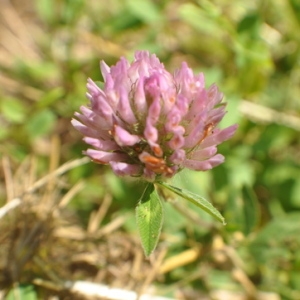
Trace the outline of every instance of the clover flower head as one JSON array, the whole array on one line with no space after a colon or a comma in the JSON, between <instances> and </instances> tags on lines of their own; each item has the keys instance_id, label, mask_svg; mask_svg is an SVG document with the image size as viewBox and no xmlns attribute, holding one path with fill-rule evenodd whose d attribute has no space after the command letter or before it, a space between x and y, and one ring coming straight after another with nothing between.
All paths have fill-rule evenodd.
<instances>
[{"instance_id":1,"label":"clover flower head","mask_svg":"<svg viewBox=\"0 0 300 300\"><path fill-rule=\"evenodd\" d=\"M173 75L168 72L156 56L146 51L137 51L133 62L129 63L125 58L121 58L115 66L109 67L105 62L101 61L100 65L105 87L101 88L92 80L88 78L87 89L87 97L90 102L89 107L84 106L80 107L81 113L75 113L76 119L72 120L72 125L84 135L84 141L93 147L84 152L94 161L103 164L109 164L116 175L123 176L127 175L141 177L149 181L153 181L166 177L171 177L183 169L188 168L193 170L204 171L223 163L224 158L221 154L217 154L217 145L230 138L236 130L237 124L220 130L217 126L224 116L226 103L222 102L223 95L219 91L216 85L205 88L204 77L202 73L195 75L184 61L181 66Z\"/></svg>"}]
</instances>

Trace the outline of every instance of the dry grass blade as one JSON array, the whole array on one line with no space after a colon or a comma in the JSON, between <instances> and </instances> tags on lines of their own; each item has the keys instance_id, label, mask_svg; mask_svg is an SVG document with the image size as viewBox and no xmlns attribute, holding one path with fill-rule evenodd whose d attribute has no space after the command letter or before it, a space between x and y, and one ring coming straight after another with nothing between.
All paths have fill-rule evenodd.
<instances>
[{"instance_id":1,"label":"dry grass blade","mask_svg":"<svg viewBox=\"0 0 300 300\"><path fill-rule=\"evenodd\" d=\"M75 195L83 189L85 185L83 181L80 181L76 184L63 196L58 205L58 208L62 208L66 206L68 206L67 205Z\"/></svg>"},{"instance_id":2,"label":"dry grass blade","mask_svg":"<svg viewBox=\"0 0 300 300\"><path fill-rule=\"evenodd\" d=\"M201 248L199 247L200 248L195 248L189 249L184 251L165 260L161 266L158 273L163 274L169 272L177 268L188 264L193 262L198 258L200 254Z\"/></svg>"},{"instance_id":3,"label":"dry grass blade","mask_svg":"<svg viewBox=\"0 0 300 300\"><path fill-rule=\"evenodd\" d=\"M1 9L0 13L5 24L7 26L5 43L2 43L2 46L6 47L9 52L19 57L27 57L28 59L35 60L40 58L36 48L35 43L33 39L32 34L30 34L30 29L26 27L28 23L23 21L16 10L9 1L1 1ZM6 42L9 40L11 42Z\"/></svg>"},{"instance_id":4,"label":"dry grass blade","mask_svg":"<svg viewBox=\"0 0 300 300\"><path fill-rule=\"evenodd\" d=\"M273 123L285 126L291 128L295 130L300 131L300 118L296 116L290 114L279 112L270 108L244 100L240 102L239 107L240 112L250 119L256 122Z\"/></svg>"},{"instance_id":5,"label":"dry grass blade","mask_svg":"<svg viewBox=\"0 0 300 300\"><path fill-rule=\"evenodd\" d=\"M94 233L96 232L108 210L112 202L112 197L109 195L108 195L104 197L103 201L98 210L98 211L92 213L90 216L89 222L87 230L89 234Z\"/></svg>"},{"instance_id":6,"label":"dry grass blade","mask_svg":"<svg viewBox=\"0 0 300 300\"><path fill-rule=\"evenodd\" d=\"M53 178L57 177L72 169L87 163L91 160L87 157L84 157L79 159L73 160L64 164L54 171L52 173L48 174L37 181L31 186L22 193L25 194L32 193L34 192L41 187L46 184Z\"/></svg>"},{"instance_id":7,"label":"dry grass blade","mask_svg":"<svg viewBox=\"0 0 300 300\"><path fill-rule=\"evenodd\" d=\"M158 254L158 255L159 256L154 258L153 253L151 257L150 255L150 260L152 260L153 266L152 268L145 279L145 280L139 291L139 295L143 294L149 286L159 273L163 260L167 253L167 248L163 248Z\"/></svg>"},{"instance_id":8,"label":"dry grass blade","mask_svg":"<svg viewBox=\"0 0 300 300\"><path fill-rule=\"evenodd\" d=\"M0 263L0 285L7 290L20 282L29 282L37 284L50 291L65 296L77 297L73 290L66 290L62 283L67 280L77 281L78 276L92 279L96 282L104 282L109 285L129 288L135 291L147 290L150 285L157 276L163 259L166 253L166 249L161 251L157 260L150 262L145 259L140 245L137 239L119 229L123 226L128 216L123 214L102 225L104 218L107 214L112 202L112 196L107 193L98 209L90 215L87 229L80 225L79 220L69 213L65 214L66 206L73 196L85 186L81 181L62 196L60 189L61 181L57 178L66 172L89 161L88 157L69 162L55 169L58 162L58 157L54 155L49 169L50 173L36 181L36 162L34 158L24 160L15 173L10 169L8 159L5 163L6 173L10 176L9 185L15 189L13 192L14 198L0 209L0 218L1 216L0 231L7 233L1 236ZM57 145L54 140L53 152L57 150ZM14 197L18 193L22 197Z\"/></svg>"},{"instance_id":9,"label":"dry grass blade","mask_svg":"<svg viewBox=\"0 0 300 300\"><path fill-rule=\"evenodd\" d=\"M10 165L10 162L8 157L4 156L2 160L4 174L5 180L6 193L7 197L7 202L9 202L14 196L13 191L14 193L14 188L13 177Z\"/></svg>"},{"instance_id":10,"label":"dry grass blade","mask_svg":"<svg viewBox=\"0 0 300 300\"><path fill-rule=\"evenodd\" d=\"M21 199L19 198L15 198L11 201L10 201L6 204L0 208L0 219L6 215L10 210L12 210L21 204Z\"/></svg>"},{"instance_id":11,"label":"dry grass blade","mask_svg":"<svg viewBox=\"0 0 300 300\"><path fill-rule=\"evenodd\" d=\"M40 269L43 264L37 265L40 260L38 257L44 252L43 248L49 243L53 241L52 230L60 224L61 212L52 208L61 202L57 200L60 194L56 181L52 181L55 177L49 176L32 184L32 182L36 177L36 164L35 159L25 159L14 174L10 168L8 159L3 159L3 166L6 177L6 189L12 189L9 197L20 193L22 197L16 197L0 208L0 218L2 218L0 225L0 231L7 233L1 236L1 243L0 256L2 259L0 262L0 271L1 269L0 284L3 287L8 288L22 279L24 270L32 270L36 268ZM69 163L58 169L53 171L56 176L60 175L74 167L80 165L79 161ZM56 156L51 168L54 168L58 161ZM48 184L47 189L40 189L43 185ZM52 272L48 269L48 275Z\"/></svg>"}]
</instances>

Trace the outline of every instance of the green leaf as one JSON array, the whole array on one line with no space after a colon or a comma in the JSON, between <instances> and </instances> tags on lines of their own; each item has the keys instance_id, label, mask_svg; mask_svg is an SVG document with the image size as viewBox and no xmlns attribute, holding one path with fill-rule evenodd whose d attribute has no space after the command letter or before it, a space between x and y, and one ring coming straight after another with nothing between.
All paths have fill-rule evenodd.
<instances>
[{"instance_id":1,"label":"green leaf","mask_svg":"<svg viewBox=\"0 0 300 300\"><path fill-rule=\"evenodd\" d=\"M38 104L37 102L37 107L39 108L48 107L58 101L62 98L65 92L65 90L61 87L57 87L47 92L40 98Z\"/></svg>"},{"instance_id":2,"label":"green leaf","mask_svg":"<svg viewBox=\"0 0 300 300\"><path fill-rule=\"evenodd\" d=\"M244 213L244 233L246 234L250 234L254 229L257 225L259 220L259 207L257 199L255 194L253 190L248 186L244 186L242 189L243 199L244 205L243 209Z\"/></svg>"},{"instance_id":3,"label":"green leaf","mask_svg":"<svg viewBox=\"0 0 300 300\"><path fill-rule=\"evenodd\" d=\"M150 255L156 247L160 234L163 222L163 207L160 199L155 189L154 184L149 183L146 188L136 208L136 216L137 224L143 248L146 256Z\"/></svg>"},{"instance_id":4,"label":"green leaf","mask_svg":"<svg viewBox=\"0 0 300 300\"><path fill-rule=\"evenodd\" d=\"M185 190L175 187L164 182L157 182L157 183L173 192L178 195L194 204L202 209L218 220L224 225L226 225L225 219L224 218L219 212L216 208L214 208L212 204L204 198L200 196Z\"/></svg>"},{"instance_id":5,"label":"green leaf","mask_svg":"<svg viewBox=\"0 0 300 300\"><path fill-rule=\"evenodd\" d=\"M161 20L161 16L157 6L151 1L146 0L142 1L136 0L127 0L126 3L131 13L141 20L145 22L146 23L156 23L156 25Z\"/></svg>"},{"instance_id":6,"label":"green leaf","mask_svg":"<svg viewBox=\"0 0 300 300\"><path fill-rule=\"evenodd\" d=\"M27 115L27 108L26 106L21 100L12 98L7 98L2 101L0 105L0 109L3 115L9 122L16 123L21 123L26 119Z\"/></svg>"},{"instance_id":7,"label":"green leaf","mask_svg":"<svg viewBox=\"0 0 300 300\"><path fill-rule=\"evenodd\" d=\"M299 223L300 216L300 212L293 212L280 217L275 218L268 223L265 227L256 234L250 242L249 249L258 264L264 266L267 276L270 276L267 270L277 270L283 275L284 269L290 274L291 270L295 264L295 256L299 253L294 249L298 249L300 244L300 221Z\"/></svg>"},{"instance_id":8,"label":"green leaf","mask_svg":"<svg viewBox=\"0 0 300 300\"><path fill-rule=\"evenodd\" d=\"M214 36L216 36L220 37L222 33L222 27L220 27L218 23L221 19L206 12L202 9L196 5L191 3L187 3L180 5L178 12L179 12L179 18L196 29L205 34L214 34Z\"/></svg>"},{"instance_id":9,"label":"green leaf","mask_svg":"<svg viewBox=\"0 0 300 300\"><path fill-rule=\"evenodd\" d=\"M47 109L45 109L34 114L27 124L25 126L26 130L31 137L35 138L49 133L52 129L56 120L56 118L53 112Z\"/></svg>"},{"instance_id":10,"label":"green leaf","mask_svg":"<svg viewBox=\"0 0 300 300\"><path fill-rule=\"evenodd\" d=\"M13 300L18 299L27 300L36 300L38 299L37 294L35 290L33 285L21 285L14 288L14 289L9 291L8 295L6 296L6 300ZM16 296L14 295L18 295L17 299L16 297Z\"/></svg>"},{"instance_id":11,"label":"green leaf","mask_svg":"<svg viewBox=\"0 0 300 300\"><path fill-rule=\"evenodd\" d=\"M95 83L100 89L104 89L105 84L103 83L105 82L99 81L95 81Z\"/></svg>"},{"instance_id":12,"label":"green leaf","mask_svg":"<svg viewBox=\"0 0 300 300\"><path fill-rule=\"evenodd\" d=\"M55 5L52 0L38 0L40 1L36 1L36 3L37 9L42 19L47 22L53 22L55 18Z\"/></svg>"}]
</instances>

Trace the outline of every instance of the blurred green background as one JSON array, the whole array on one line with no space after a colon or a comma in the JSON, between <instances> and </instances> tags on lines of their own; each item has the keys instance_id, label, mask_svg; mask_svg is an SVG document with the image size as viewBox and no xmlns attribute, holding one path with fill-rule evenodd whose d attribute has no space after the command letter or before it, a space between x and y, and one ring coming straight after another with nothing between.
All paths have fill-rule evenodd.
<instances>
[{"instance_id":1,"label":"blurred green background","mask_svg":"<svg viewBox=\"0 0 300 300\"><path fill-rule=\"evenodd\" d=\"M166 212L161 245L167 245L167 257L172 257L192 247L207 249L190 264L174 269L154 283L163 289L172 286L174 291L179 280L188 289L208 294L215 290L234 290L250 296L252 290L270 292L278 297L265 299L300 299L300 69L300 5L298 0L256 1L199 0L195 1L171 0L156 1L144 0L102 1L66 0L2 1L0 7L0 156L9 159L13 171L30 155L38 159L38 177L49 172L49 158L53 153L53 144L57 145L58 165L81 157L86 146L81 140L81 136L70 124L73 113L85 104L86 79L102 80L98 62L103 59L108 65L113 64L122 56L132 59L135 50L145 49L156 54L171 72L185 60L197 72L204 72L207 86L216 82L228 103L228 112L221 126L239 123L239 128L233 139L219 146L219 151L227 158L224 164L206 173L182 172L172 182L207 197L226 216L227 226L219 228L208 215L192 208L195 219L202 221L197 224L188 214L180 213L169 203L165 203ZM84 179L84 188L75 195L66 209L74 214L79 225L85 227L92 212L108 194L114 198L105 218L105 223L125 213L128 217L121 230L130 235L137 235L134 220L134 208L143 189L143 183L115 177L108 167L88 163L67 173L64 180L69 184L62 192ZM4 174L1 170L0 202L2 207L6 200ZM196 273L205 265L205 274ZM238 269L244 276L235 275ZM227 253L234 253L235 260Z\"/></svg>"}]
</instances>

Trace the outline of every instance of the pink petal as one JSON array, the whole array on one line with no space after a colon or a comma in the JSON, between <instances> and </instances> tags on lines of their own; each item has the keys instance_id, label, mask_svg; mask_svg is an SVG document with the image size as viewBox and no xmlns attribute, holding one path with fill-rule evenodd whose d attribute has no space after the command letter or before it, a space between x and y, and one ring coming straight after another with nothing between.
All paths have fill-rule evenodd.
<instances>
[{"instance_id":1,"label":"pink petal","mask_svg":"<svg viewBox=\"0 0 300 300\"><path fill-rule=\"evenodd\" d=\"M126 154L120 153L108 152L97 150L92 149L89 149L83 153L88 156L94 161L98 163L105 164L110 163L108 162L115 161L120 162L128 160L128 156Z\"/></svg>"},{"instance_id":2,"label":"pink petal","mask_svg":"<svg viewBox=\"0 0 300 300\"><path fill-rule=\"evenodd\" d=\"M213 168L224 162L224 156L220 154L218 154L204 161L190 160L189 159L184 161L183 166L193 170L200 171L205 171Z\"/></svg>"},{"instance_id":3,"label":"pink petal","mask_svg":"<svg viewBox=\"0 0 300 300\"><path fill-rule=\"evenodd\" d=\"M139 78L136 84L135 92L133 98L134 96L134 104L138 115L144 115L146 111L147 107L146 98L144 88L144 77L140 77L142 78Z\"/></svg>"},{"instance_id":4,"label":"pink petal","mask_svg":"<svg viewBox=\"0 0 300 300\"><path fill-rule=\"evenodd\" d=\"M154 98L158 96L160 96L161 91L159 85L159 81L158 74L154 74L149 77L145 79L145 84L144 88L147 95L148 95L152 98Z\"/></svg>"},{"instance_id":5,"label":"pink petal","mask_svg":"<svg viewBox=\"0 0 300 300\"><path fill-rule=\"evenodd\" d=\"M205 108L199 109L198 107L198 109L193 111L193 110L190 109L186 116L185 115L184 120L187 124L186 125L187 129L186 132L191 132L192 129L196 126L197 126L199 122L206 123L207 121L208 116L208 112Z\"/></svg>"},{"instance_id":6,"label":"pink petal","mask_svg":"<svg viewBox=\"0 0 300 300\"><path fill-rule=\"evenodd\" d=\"M207 102L207 107L208 109L212 109L215 106L222 101L223 95L224 94L220 93L218 87L214 84L212 85L211 85L207 92L208 101Z\"/></svg>"},{"instance_id":7,"label":"pink petal","mask_svg":"<svg viewBox=\"0 0 300 300\"><path fill-rule=\"evenodd\" d=\"M178 126L181 121L182 117L179 109L175 106L174 106L168 114L167 114L165 126L165 130L168 132L174 132Z\"/></svg>"},{"instance_id":8,"label":"pink petal","mask_svg":"<svg viewBox=\"0 0 300 300\"><path fill-rule=\"evenodd\" d=\"M100 62L100 67L102 75L103 75L104 81L106 81L107 76L110 72L110 67L103 61Z\"/></svg>"},{"instance_id":9,"label":"pink petal","mask_svg":"<svg viewBox=\"0 0 300 300\"><path fill-rule=\"evenodd\" d=\"M225 108L225 104L220 107L213 109L208 113L207 120L208 123L218 124L223 118L226 113Z\"/></svg>"},{"instance_id":10,"label":"pink petal","mask_svg":"<svg viewBox=\"0 0 300 300\"><path fill-rule=\"evenodd\" d=\"M206 115L208 110L207 105L207 91L204 89L200 90L202 91L197 91L196 95L194 95L194 99L189 110L189 111L186 116L187 119L193 119L198 115L200 114L201 115L205 114Z\"/></svg>"},{"instance_id":11,"label":"pink petal","mask_svg":"<svg viewBox=\"0 0 300 300\"><path fill-rule=\"evenodd\" d=\"M114 79L113 79L111 74L110 73L106 73L105 78L105 85L104 89L106 96L109 91L113 91L114 87Z\"/></svg>"},{"instance_id":12,"label":"pink petal","mask_svg":"<svg viewBox=\"0 0 300 300\"><path fill-rule=\"evenodd\" d=\"M147 118L152 125L155 125L157 122L159 118L161 110L160 97L156 97L153 101L148 110L148 114Z\"/></svg>"},{"instance_id":13,"label":"pink petal","mask_svg":"<svg viewBox=\"0 0 300 300\"><path fill-rule=\"evenodd\" d=\"M77 120L76 119L72 119L71 122L73 126L74 126L76 130L80 131L83 135L93 137L98 137L98 135L97 131L91 128L84 125Z\"/></svg>"},{"instance_id":14,"label":"pink petal","mask_svg":"<svg viewBox=\"0 0 300 300\"><path fill-rule=\"evenodd\" d=\"M101 89L95 87L95 83L90 79L89 78L88 88L90 93L86 94L91 103L91 108L93 112L94 112L105 119L111 126L112 122L112 116L114 115L114 111L108 103L105 95Z\"/></svg>"},{"instance_id":15,"label":"pink petal","mask_svg":"<svg viewBox=\"0 0 300 300\"><path fill-rule=\"evenodd\" d=\"M143 176L147 181L152 182L155 180L156 174L152 171L146 168L144 168L143 172Z\"/></svg>"},{"instance_id":16,"label":"pink petal","mask_svg":"<svg viewBox=\"0 0 300 300\"><path fill-rule=\"evenodd\" d=\"M185 142L185 140L183 136L184 132L185 132L184 127L180 126L177 126L174 130L174 131L173 135L171 139L168 143L168 146L173 150L178 149L184 146Z\"/></svg>"},{"instance_id":17,"label":"pink petal","mask_svg":"<svg viewBox=\"0 0 300 300\"><path fill-rule=\"evenodd\" d=\"M121 127L117 125L115 125L114 130L114 134L113 132L114 138L115 140L118 145L122 147L125 146L132 146L136 144L140 141L140 139L137 135L133 135Z\"/></svg>"},{"instance_id":18,"label":"pink petal","mask_svg":"<svg viewBox=\"0 0 300 300\"><path fill-rule=\"evenodd\" d=\"M185 159L186 158L186 154L184 150L182 149L177 149L179 150L175 150L171 156L169 157L169 161L174 164L181 165Z\"/></svg>"},{"instance_id":19,"label":"pink petal","mask_svg":"<svg viewBox=\"0 0 300 300\"><path fill-rule=\"evenodd\" d=\"M123 88L121 88L120 91L120 99L118 109L118 113L122 119L123 120L127 123L130 124L135 124L137 121L131 107L130 102L127 91Z\"/></svg>"},{"instance_id":20,"label":"pink petal","mask_svg":"<svg viewBox=\"0 0 300 300\"><path fill-rule=\"evenodd\" d=\"M186 136L185 141L185 145L184 143L185 148L192 148L198 144L196 143L199 143L203 137L204 133L204 126L205 128L203 121L201 121L199 120L198 124L193 127L190 133Z\"/></svg>"},{"instance_id":21,"label":"pink petal","mask_svg":"<svg viewBox=\"0 0 300 300\"><path fill-rule=\"evenodd\" d=\"M148 143L152 144L157 142L158 138L158 133L157 128L155 128L151 123L147 118L146 125L144 132L144 137L147 139Z\"/></svg>"},{"instance_id":22,"label":"pink petal","mask_svg":"<svg viewBox=\"0 0 300 300\"><path fill-rule=\"evenodd\" d=\"M201 144L201 147L204 148L219 144L231 138L235 132L239 125L235 124L222 130L215 130L213 131L215 132L206 138L204 140Z\"/></svg>"},{"instance_id":23,"label":"pink petal","mask_svg":"<svg viewBox=\"0 0 300 300\"><path fill-rule=\"evenodd\" d=\"M89 92L89 94L93 95L97 95L96 96L100 94L104 96L106 95L104 93L96 83L90 78L88 78L87 83L87 88Z\"/></svg>"},{"instance_id":24,"label":"pink petal","mask_svg":"<svg viewBox=\"0 0 300 300\"><path fill-rule=\"evenodd\" d=\"M179 94L176 99L176 106L178 109L181 116L182 118L188 111L189 105L188 100L184 95L180 94Z\"/></svg>"},{"instance_id":25,"label":"pink petal","mask_svg":"<svg viewBox=\"0 0 300 300\"><path fill-rule=\"evenodd\" d=\"M190 84L193 80L193 73L191 69L188 66L186 62L182 62L181 68L175 71L174 78L176 85L180 87L180 92L184 93L188 91L189 91L190 85Z\"/></svg>"},{"instance_id":26,"label":"pink petal","mask_svg":"<svg viewBox=\"0 0 300 300\"><path fill-rule=\"evenodd\" d=\"M121 57L119 61L115 64L117 65L111 67L111 73L113 78L116 78L121 79L123 76L124 80L126 77L122 75L126 75L128 70L130 67L130 63L123 57Z\"/></svg>"},{"instance_id":27,"label":"pink petal","mask_svg":"<svg viewBox=\"0 0 300 300\"><path fill-rule=\"evenodd\" d=\"M107 131L111 129L111 127L107 122L107 121L98 115L93 112L89 113L87 108L87 111L86 112L83 108L85 107L81 107L80 110L84 113L82 114L75 112L74 115L80 121L84 124L98 131L100 127L102 129L99 131Z\"/></svg>"},{"instance_id":28,"label":"pink petal","mask_svg":"<svg viewBox=\"0 0 300 300\"><path fill-rule=\"evenodd\" d=\"M107 140L101 140L98 138L86 137L82 139L88 144L99 150L106 151L111 151L120 150L120 148L116 143L115 141Z\"/></svg>"},{"instance_id":29,"label":"pink petal","mask_svg":"<svg viewBox=\"0 0 300 300\"><path fill-rule=\"evenodd\" d=\"M217 153L217 148L216 146L212 146L204 149L201 149L193 151L192 152L189 156L191 160L204 160L209 158L210 157L211 157Z\"/></svg>"},{"instance_id":30,"label":"pink petal","mask_svg":"<svg viewBox=\"0 0 300 300\"><path fill-rule=\"evenodd\" d=\"M113 172L118 176L136 176L141 175L142 169L142 168L140 165L124 163L122 162L117 162L113 161L109 163L112 168Z\"/></svg>"},{"instance_id":31,"label":"pink petal","mask_svg":"<svg viewBox=\"0 0 300 300\"><path fill-rule=\"evenodd\" d=\"M150 73L150 70L149 70L151 67L147 61L142 59L138 59L132 63L128 71L128 75L131 81L134 82L140 77L149 77Z\"/></svg>"}]
</instances>

